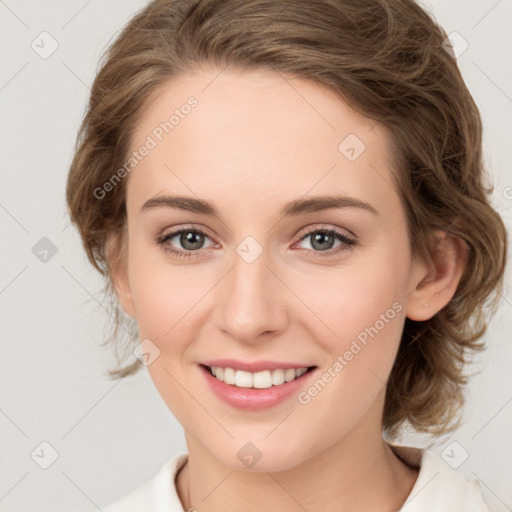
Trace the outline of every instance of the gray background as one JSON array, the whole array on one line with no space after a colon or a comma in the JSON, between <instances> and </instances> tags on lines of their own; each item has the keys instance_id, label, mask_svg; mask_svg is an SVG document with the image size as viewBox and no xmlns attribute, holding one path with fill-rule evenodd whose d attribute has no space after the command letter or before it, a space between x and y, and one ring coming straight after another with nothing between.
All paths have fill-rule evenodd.
<instances>
[{"instance_id":1,"label":"gray background","mask_svg":"<svg viewBox=\"0 0 512 512\"><path fill-rule=\"evenodd\" d=\"M102 374L112 360L109 350L99 348L109 317L100 293L102 282L86 259L74 228L69 225L64 198L65 183L76 134L102 50L135 11L147 3L141 0L0 1L1 66L0 71L1 158L0 214L2 262L0 267L1 343L1 450L0 509L4 511L85 511L104 507L150 478L171 456L187 451L182 430L159 396L146 372L121 381L108 381ZM485 155L496 189L492 200L512 233L512 147L510 143L512 104L512 4L511 0L453 1L433 0L425 5L448 32L458 31L470 46L457 60L485 122ZM454 466L469 456L457 469L463 476L480 479L486 499L498 510L512 510L512 371L512 296L506 292L486 336L490 347L474 368L482 371L470 381L464 427L438 442L431 448ZM43 263L31 250L45 236L58 250ZM40 33L46 30L59 45L54 53L44 60L31 46L34 40L48 52L52 43ZM47 470L39 466L51 452L39 444L46 440L60 455ZM427 445L424 437L409 435L402 444Z\"/></svg>"}]
</instances>

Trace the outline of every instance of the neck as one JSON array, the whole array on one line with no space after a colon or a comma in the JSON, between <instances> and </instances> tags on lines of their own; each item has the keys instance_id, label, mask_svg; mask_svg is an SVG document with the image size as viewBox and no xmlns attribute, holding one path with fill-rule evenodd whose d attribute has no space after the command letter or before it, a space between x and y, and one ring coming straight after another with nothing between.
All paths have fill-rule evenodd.
<instances>
[{"instance_id":1,"label":"neck","mask_svg":"<svg viewBox=\"0 0 512 512\"><path fill-rule=\"evenodd\" d=\"M223 464L192 439L187 438L189 461L177 478L178 493L185 511L196 509L205 512L223 510L227 512L244 511L279 510L283 512L295 512L299 510L380 511L397 511L406 500L416 480L418 472L402 462L384 441L381 434L369 438L359 433L360 442L355 444L354 436L347 436L334 445L291 469L276 472L256 471L239 471Z\"/></svg>"}]
</instances>

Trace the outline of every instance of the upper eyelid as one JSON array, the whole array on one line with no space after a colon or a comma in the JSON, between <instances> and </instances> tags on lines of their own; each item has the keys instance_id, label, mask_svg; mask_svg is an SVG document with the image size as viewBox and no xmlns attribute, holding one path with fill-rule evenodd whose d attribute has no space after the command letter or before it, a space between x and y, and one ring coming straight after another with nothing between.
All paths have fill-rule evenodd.
<instances>
[{"instance_id":1,"label":"upper eyelid","mask_svg":"<svg viewBox=\"0 0 512 512\"><path fill-rule=\"evenodd\" d=\"M160 238L172 238L178 235L183 232L190 231L195 231L200 232L215 241L216 237L211 235L209 230L207 228L194 226L189 225L189 226L185 225L185 226L175 228L171 228L167 233L165 229Z\"/></svg>"},{"instance_id":2,"label":"upper eyelid","mask_svg":"<svg viewBox=\"0 0 512 512\"><path fill-rule=\"evenodd\" d=\"M340 233L343 234L348 238L356 239L356 236L348 229L335 226L322 224L322 225L313 226L313 227L309 226L298 231L294 236L298 237L302 240L305 236L309 236L312 233L318 231L333 231L338 232L336 231L347 232L345 233Z\"/></svg>"}]
</instances>

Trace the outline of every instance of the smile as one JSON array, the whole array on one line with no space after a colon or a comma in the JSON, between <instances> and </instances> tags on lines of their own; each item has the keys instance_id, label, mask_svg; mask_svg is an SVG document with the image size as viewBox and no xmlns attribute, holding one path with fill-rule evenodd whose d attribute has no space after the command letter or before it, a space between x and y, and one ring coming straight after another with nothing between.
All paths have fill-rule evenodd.
<instances>
[{"instance_id":1,"label":"smile","mask_svg":"<svg viewBox=\"0 0 512 512\"><path fill-rule=\"evenodd\" d=\"M226 367L204 366L209 370L210 374L220 381L233 386L244 388L250 388L263 389L281 385L295 380L314 368L315 367L304 367L296 369L291 368L283 369L266 370L258 372L250 372Z\"/></svg>"}]
</instances>

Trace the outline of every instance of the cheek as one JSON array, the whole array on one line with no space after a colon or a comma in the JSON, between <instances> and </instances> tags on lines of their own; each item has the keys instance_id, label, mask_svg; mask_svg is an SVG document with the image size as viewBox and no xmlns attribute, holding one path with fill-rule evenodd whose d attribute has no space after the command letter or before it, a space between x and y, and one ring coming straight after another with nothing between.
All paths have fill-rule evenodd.
<instances>
[{"instance_id":1,"label":"cheek","mask_svg":"<svg viewBox=\"0 0 512 512\"><path fill-rule=\"evenodd\" d=\"M134 265L131 269L132 273L131 286L132 299L137 319L140 337L160 340L165 338L166 334L177 321L176 317L181 309L177 296L176 289L179 284L171 281L170 276L158 272L145 265Z\"/></svg>"},{"instance_id":2,"label":"cheek","mask_svg":"<svg viewBox=\"0 0 512 512\"><path fill-rule=\"evenodd\" d=\"M360 260L356 263L313 273L301 273L301 278L294 281L294 291L307 307L307 311L299 317L308 324L308 329L314 332L317 340L329 353L338 352L348 348L352 340L359 338L363 343L367 337L377 329L379 335L386 333L386 338L391 341L400 337L403 315L405 308L405 289L407 266L403 261L396 261L392 254L384 251L380 255L372 254L371 261Z\"/></svg>"},{"instance_id":3,"label":"cheek","mask_svg":"<svg viewBox=\"0 0 512 512\"><path fill-rule=\"evenodd\" d=\"M159 348L158 356L147 368L156 389L177 420L187 429L191 429L191 398L187 391L191 391L192 387L188 384L189 372L191 365L186 351L195 335L199 321L198 315L201 311L201 298L211 286L207 286L207 281L195 277L192 267L169 265L157 258L151 261L144 257L144 250L131 252L130 281L133 302L137 320L140 340L149 339ZM199 415L201 410L194 413Z\"/></svg>"},{"instance_id":4,"label":"cheek","mask_svg":"<svg viewBox=\"0 0 512 512\"><path fill-rule=\"evenodd\" d=\"M306 327L313 335L316 344L322 347L326 355L322 361L322 373L319 379L327 384L315 384L300 396L300 404L309 404L304 409L314 417L310 424L311 428L323 429L324 434L328 437L347 431L357 423L371 408L376 415L381 415L380 405L372 408L379 396L383 397L384 389L395 359L400 341L405 318L405 309L398 274L393 272L381 272L376 270L359 273L354 268L334 280L318 294L310 294L307 299L320 318L331 329L326 329L322 323L311 315ZM325 404L336 404L326 408ZM328 294L330 299L324 297Z\"/></svg>"},{"instance_id":5,"label":"cheek","mask_svg":"<svg viewBox=\"0 0 512 512\"><path fill-rule=\"evenodd\" d=\"M176 341L182 338L175 336L175 332L186 324L187 316L204 293L202 289L206 287L200 284L205 282L199 276L195 276L193 266L182 266L166 263L164 251L142 241L138 244L134 243L129 252L129 264L130 286L133 304L137 319L140 337L158 340L159 346L172 338Z\"/></svg>"},{"instance_id":6,"label":"cheek","mask_svg":"<svg viewBox=\"0 0 512 512\"><path fill-rule=\"evenodd\" d=\"M341 407L334 413L342 423L348 420L342 417L346 411L352 411L354 420L364 413L382 390L392 368L400 341L405 319L405 288L407 280L408 265L390 245L382 247L380 251L372 251L368 258L361 258L356 263L329 270L328 274L305 279L297 292L315 315L308 311L302 318L303 325L311 334L317 345L321 347L326 355L322 361L326 374L325 379L332 383L322 393L327 402L336 403Z\"/></svg>"}]
</instances>

